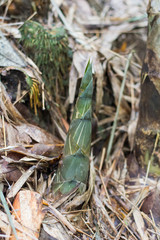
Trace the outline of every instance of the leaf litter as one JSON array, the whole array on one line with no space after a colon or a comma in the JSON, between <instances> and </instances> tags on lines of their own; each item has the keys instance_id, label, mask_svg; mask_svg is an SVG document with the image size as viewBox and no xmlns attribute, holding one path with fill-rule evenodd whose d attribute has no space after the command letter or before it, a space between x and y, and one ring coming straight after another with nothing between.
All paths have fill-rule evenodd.
<instances>
[{"instance_id":1,"label":"leaf litter","mask_svg":"<svg viewBox=\"0 0 160 240\"><path fill-rule=\"evenodd\" d=\"M41 72L33 61L22 50L17 41L20 37L19 28L28 18L32 18L33 8L29 6L23 17L20 9L17 14L15 6L22 10L23 1L2 1L0 27L1 31L0 72L1 76L0 89L0 110L1 114L0 123L0 166L2 190L8 204L8 208L12 214L13 224L19 239L137 239L159 239L160 234L159 225L160 221L159 204L159 183L156 177L147 177L138 164L133 154L135 133L138 116L138 108L140 92L140 74L144 53L145 42L147 37L146 33L147 19L146 15L147 1L102 1L98 0L68 1L52 0L50 6L46 4L48 19L41 13L42 1L34 1L35 7L39 5L37 18L45 27L55 25L65 27L69 37L69 44L73 52L66 95L59 91L60 98L53 100L44 85ZM90 174L88 182L88 188L83 195L78 195L78 188L68 195L56 199L51 189L58 164L61 160L63 145L80 81L83 75L86 64L90 58L94 69L94 82L93 115L95 123L93 127L92 156L90 162ZM39 119L35 117L35 111L31 109L30 103L29 90L26 86L25 75L37 80L41 103L37 108ZM108 161L106 162L109 140L118 105L122 83L128 55L133 49L134 51L126 76L126 81L120 105L111 151ZM13 234L8 215L2 201L0 213L0 235L2 239L15 239ZM33 222L37 222L39 226L28 225ZM13 80L18 82L12 90ZM13 79L8 86L9 79ZM43 123L39 120L44 118ZM28 218L29 223L24 219Z\"/></svg>"}]
</instances>

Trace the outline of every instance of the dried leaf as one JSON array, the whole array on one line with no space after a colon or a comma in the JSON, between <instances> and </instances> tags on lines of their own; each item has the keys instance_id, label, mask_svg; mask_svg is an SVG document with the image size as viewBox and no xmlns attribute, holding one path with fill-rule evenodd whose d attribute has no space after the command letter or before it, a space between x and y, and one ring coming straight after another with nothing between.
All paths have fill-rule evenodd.
<instances>
[{"instance_id":1,"label":"dried leaf","mask_svg":"<svg viewBox=\"0 0 160 240\"><path fill-rule=\"evenodd\" d=\"M5 114L6 119L9 121L9 117L7 116L10 116L12 120L16 123L23 123L27 122L25 120L15 107L11 102L11 101L5 89L5 88L1 81L0 84L1 93L0 97L1 99L0 103L0 106Z\"/></svg>"},{"instance_id":2,"label":"dried leaf","mask_svg":"<svg viewBox=\"0 0 160 240\"><path fill-rule=\"evenodd\" d=\"M133 150L135 137L136 130L137 124L137 120L139 119L135 119L129 122L128 131L128 138L130 146L131 152Z\"/></svg>"},{"instance_id":3,"label":"dried leaf","mask_svg":"<svg viewBox=\"0 0 160 240\"><path fill-rule=\"evenodd\" d=\"M46 224L44 223L43 222L43 227L46 232L55 239L50 239L53 240L71 240L71 236L67 233L62 225L56 221L54 223L50 223L50 222L49 220Z\"/></svg>"},{"instance_id":4,"label":"dried leaf","mask_svg":"<svg viewBox=\"0 0 160 240\"><path fill-rule=\"evenodd\" d=\"M11 198L15 196L24 184L34 171L35 170L35 166L31 166L33 167L30 167L27 171L22 174L22 175L17 181L11 188L7 196L9 198Z\"/></svg>"},{"instance_id":5,"label":"dried leaf","mask_svg":"<svg viewBox=\"0 0 160 240\"><path fill-rule=\"evenodd\" d=\"M22 224L24 231L28 231L26 232L31 236L25 236L25 233L23 233L19 231L17 231L18 237L24 239L28 240L32 240L34 236L34 238L38 239L40 228L42 221L44 217L44 213L42 211L42 199L40 195L38 193L27 190L21 190L17 195L13 203L13 206L15 211L16 212L12 214L14 215L16 220ZM13 235L10 239L13 240L15 239Z\"/></svg>"},{"instance_id":6,"label":"dried leaf","mask_svg":"<svg viewBox=\"0 0 160 240\"><path fill-rule=\"evenodd\" d=\"M145 240L149 240L146 228L145 229L145 224L141 214L139 210L137 209L136 208L133 212L133 217L134 217L137 229L138 233L139 232L141 239Z\"/></svg>"},{"instance_id":7,"label":"dried leaf","mask_svg":"<svg viewBox=\"0 0 160 240\"><path fill-rule=\"evenodd\" d=\"M3 178L4 178L9 182L15 182L20 178L22 174L20 170L16 167L11 165L9 165L8 159L10 162L10 159L6 157L3 157L3 159L5 159L1 165L0 166L0 174L2 174Z\"/></svg>"},{"instance_id":8,"label":"dried leaf","mask_svg":"<svg viewBox=\"0 0 160 240\"><path fill-rule=\"evenodd\" d=\"M48 157L58 156L61 152L61 148L63 147L60 146L56 146L55 144L49 145L38 143L39 144L34 144L34 145L30 150L31 153L36 155L40 155ZM63 144L61 145L63 146Z\"/></svg>"},{"instance_id":9,"label":"dried leaf","mask_svg":"<svg viewBox=\"0 0 160 240\"><path fill-rule=\"evenodd\" d=\"M30 137L35 141L39 143L51 144L55 141L55 137L43 129L40 128L40 127L29 124L22 124L20 125L15 127L18 131L21 136L21 137L25 134L26 134Z\"/></svg>"},{"instance_id":10,"label":"dried leaf","mask_svg":"<svg viewBox=\"0 0 160 240\"><path fill-rule=\"evenodd\" d=\"M8 40L5 37L1 31L0 32L0 54L1 52L0 57L0 64L1 68L3 65L3 67L10 66L21 67L25 67L26 65L26 63L24 61L10 44Z\"/></svg>"}]
</instances>

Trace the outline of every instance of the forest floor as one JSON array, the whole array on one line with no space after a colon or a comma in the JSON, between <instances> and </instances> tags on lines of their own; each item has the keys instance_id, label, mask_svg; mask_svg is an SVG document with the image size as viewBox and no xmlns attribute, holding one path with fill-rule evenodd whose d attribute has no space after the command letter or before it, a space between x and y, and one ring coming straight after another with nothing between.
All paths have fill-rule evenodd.
<instances>
[{"instance_id":1,"label":"forest floor","mask_svg":"<svg viewBox=\"0 0 160 240\"><path fill-rule=\"evenodd\" d=\"M141 169L134 155L134 147L139 108L141 73L147 38L147 0L126 1L122 0L117 1L87 0L74 1L68 0L53 0L49 1L37 0L0 0L0 107L0 196L1 200L0 213L0 239L56 239L60 240L79 239L115 239L142 240L160 239L160 223L159 182L156 176L150 176L146 170ZM89 59L92 63L94 88L93 103L92 145L90 163L90 173L86 192L78 196L76 191L56 199L52 187L58 165L61 161L66 136L70 123L81 80L84 74L85 68ZM39 22L48 31L55 35L55 28L65 28L64 37L56 38L51 52L55 53L55 58L50 57L50 51L45 52L45 45L38 38L38 50L26 49L21 40L21 29L28 20ZM30 39L36 35L36 31L31 29L26 39L28 44L35 44ZM41 59L43 53L46 57L46 61L42 70L38 66L37 60ZM68 52L56 51L59 47L66 48ZM46 82L42 77L46 68ZM67 59L65 54L70 54ZM59 68L58 62L62 64Z\"/></svg>"}]
</instances>

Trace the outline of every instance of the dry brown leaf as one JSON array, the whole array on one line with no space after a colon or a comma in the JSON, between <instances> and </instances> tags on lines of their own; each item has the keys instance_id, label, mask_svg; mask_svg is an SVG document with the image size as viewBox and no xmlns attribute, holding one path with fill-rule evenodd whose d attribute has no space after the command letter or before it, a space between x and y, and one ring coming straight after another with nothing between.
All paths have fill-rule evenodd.
<instances>
[{"instance_id":1,"label":"dry brown leaf","mask_svg":"<svg viewBox=\"0 0 160 240\"><path fill-rule=\"evenodd\" d=\"M48 232L44 230L44 228L42 228L40 233L39 240L45 240L43 239L48 240L59 240L56 238L51 236L51 231L50 233L49 231L50 234L46 233ZM47 225L43 226L45 225L42 226L44 227ZM54 232L54 231L53 230L53 232ZM67 238L66 237L66 239L67 239Z\"/></svg>"},{"instance_id":2,"label":"dry brown leaf","mask_svg":"<svg viewBox=\"0 0 160 240\"><path fill-rule=\"evenodd\" d=\"M57 160L61 157L62 149L64 145L65 144L52 144L48 145L40 143L36 143L38 144L30 145L34 147L28 149L21 145L14 147L11 148L9 153L8 153L10 157L10 161L8 162L12 163L16 163L15 162L14 160L18 161L25 162L24 158L26 157L27 160L27 157L29 162L29 157L31 160L31 158L35 161L41 160L41 162L45 162ZM13 160L11 160L12 157Z\"/></svg>"},{"instance_id":3,"label":"dry brown leaf","mask_svg":"<svg viewBox=\"0 0 160 240\"><path fill-rule=\"evenodd\" d=\"M6 121L5 126L7 141L7 145L9 146L13 146L17 143L19 142L18 136L18 132L17 129L16 129L12 126L14 125L8 124Z\"/></svg>"},{"instance_id":4,"label":"dry brown leaf","mask_svg":"<svg viewBox=\"0 0 160 240\"><path fill-rule=\"evenodd\" d=\"M13 185L12 186L7 196L9 198L11 198L15 196L27 180L32 174L34 172L35 168L35 166L31 166L33 167L30 167L27 171L23 173L21 177L17 180L17 182Z\"/></svg>"},{"instance_id":5,"label":"dry brown leaf","mask_svg":"<svg viewBox=\"0 0 160 240\"><path fill-rule=\"evenodd\" d=\"M27 240L32 240L33 238L31 237L36 237L38 240L40 228L42 221L44 217L44 213L42 211L42 199L40 195L38 193L27 190L21 190L17 195L13 203L13 205L15 212L13 212L13 216L14 215L16 220L23 226L24 231L28 231L26 232L30 234L30 236L27 236L23 233L19 231L17 231L17 234L19 238ZM11 240L15 240L17 239L13 236L9 239Z\"/></svg>"},{"instance_id":6,"label":"dry brown leaf","mask_svg":"<svg viewBox=\"0 0 160 240\"><path fill-rule=\"evenodd\" d=\"M1 93L0 97L1 99L0 103L0 107L3 111L7 120L9 120L8 116L10 116L11 119L16 123L24 123L26 122L24 118L22 116L14 106L11 102L11 101L5 89L5 88L1 81L0 83L0 87Z\"/></svg>"},{"instance_id":7,"label":"dry brown leaf","mask_svg":"<svg viewBox=\"0 0 160 240\"><path fill-rule=\"evenodd\" d=\"M0 53L1 51L0 60L0 64L1 68L2 66L4 67L11 66L20 67L24 67L26 66L26 62L24 62L22 58L19 55L14 49L14 48L7 39L1 31L0 32Z\"/></svg>"},{"instance_id":8,"label":"dry brown leaf","mask_svg":"<svg viewBox=\"0 0 160 240\"><path fill-rule=\"evenodd\" d=\"M137 124L137 122L138 118L129 122L128 131L128 138L130 146L131 152L133 150L134 144L135 135Z\"/></svg>"},{"instance_id":9,"label":"dry brown leaf","mask_svg":"<svg viewBox=\"0 0 160 240\"><path fill-rule=\"evenodd\" d=\"M34 125L28 124L22 124L20 125L15 127L18 131L20 136L23 138L26 134L30 137L36 142L40 143L51 144L55 141L55 137L43 129L42 129L39 127Z\"/></svg>"},{"instance_id":10,"label":"dry brown leaf","mask_svg":"<svg viewBox=\"0 0 160 240\"><path fill-rule=\"evenodd\" d=\"M97 85L96 88L96 112L98 112L101 106L103 98L103 85L104 75L104 71L102 65L100 61L100 57L97 53L95 56L95 59L93 61L94 71L95 69L95 75L97 80L96 85Z\"/></svg>"},{"instance_id":11,"label":"dry brown leaf","mask_svg":"<svg viewBox=\"0 0 160 240\"><path fill-rule=\"evenodd\" d=\"M132 178L135 177L137 177L139 170L139 166L135 157L134 154L130 154L128 157L127 161L128 169L129 176Z\"/></svg>"},{"instance_id":12,"label":"dry brown leaf","mask_svg":"<svg viewBox=\"0 0 160 240\"><path fill-rule=\"evenodd\" d=\"M70 230L73 234L76 233L76 229L70 224L66 217L61 214L60 211L59 211L55 208L53 206L49 205L48 211L54 215L58 220Z\"/></svg>"},{"instance_id":13,"label":"dry brown leaf","mask_svg":"<svg viewBox=\"0 0 160 240\"><path fill-rule=\"evenodd\" d=\"M71 104L74 102L74 101L76 90L78 75L76 68L72 62L69 78L69 100Z\"/></svg>"},{"instance_id":14,"label":"dry brown leaf","mask_svg":"<svg viewBox=\"0 0 160 240\"><path fill-rule=\"evenodd\" d=\"M62 150L63 145L62 143L62 146L56 146L55 144L49 145L38 143L39 144L34 144L34 145L30 150L30 152L36 155L40 155L48 157L59 156Z\"/></svg>"},{"instance_id":15,"label":"dry brown leaf","mask_svg":"<svg viewBox=\"0 0 160 240\"><path fill-rule=\"evenodd\" d=\"M14 160L7 158L9 157L3 157L3 159L5 159L0 166L0 174L2 174L3 178L5 178L8 182L13 183L11 182L16 182L21 176L22 174L20 170L16 167L11 165L9 165L9 161L11 160L13 161Z\"/></svg>"},{"instance_id":16,"label":"dry brown leaf","mask_svg":"<svg viewBox=\"0 0 160 240\"><path fill-rule=\"evenodd\" d=\"M3 213L5 212L0 211L0 227L2 231L6 234L6 233L10 233L11 228L10 225L7 214ZM17 221L14 219L13 218L13 222L16 229L17 230L21 232L23 233L21 234L25 233L23 234L30 237L31 236L28 231L28 228L25 232L23 226ZM33 240L37 240L37 238L36 237L32 235L33 236L32 238ZM10 235L8 235L6 239L8 240Z\"/></svg>"},{"instance_id":17,"label":"dry brown leaf","mask_svg":"<svg viewBox=\"0 0 160 240\"><path fill-rule=\"evenodd\" d=\"M156 187L150 191L148 195L145 199L144 201L141 209L142 211L150 216L150 213L151 215L152 213L151 218L153 218L155 223L157 224L155 225L159 225L160 223L160 204L159 200L160 196L160 183L158 182Z\"/></svg>"},{"instance_id":18,"label":"dry brown leaf","mask_svg":"<svg viewBox=\"0 0 160 240\"><path fill-rule=\"evenodd\" d=\"M46 231L49 235L53 237L53 240L69 240L73 239L65 230L63 226L59 223L57 223L57 221L53 219L51 223L49 220L44 223L43 224L44 231Z\"/></svg>"},{"instance_id":19,"label":"dry brown leaf","mask_svg":"<svg viewBox=\"0 0 160 240\"><path fill-rule=\"evenodd\" d=\"M138 209L134 209L133 213L133 217L134 217L137 229L138 232L142 240L149 240L149 239L146 228L145 229L145 224L141 214L139 210Z\"/></svg>"},{"instance_id":20,"label":"dry brown leaf","mask_svg":"<svg viewBox=\"0 0 160 240\"><path fill-rule=\"evenodd\" d=\"M44 181L43 175L42 177L42 173L40 177L38 180L36 191L42 196L43 196L45 192L47 187L47 183L45 179Z\"/></svg>"},{"instance_id":21,"label":"dry brown leaf","mask_svg":"<svg viewBox=\"0 0 160 240\"><path fill-rule=\"evenodd\" d=\"M79 17L79 18L87 20L86 19L86 18L92 15L92 10L88 2L89 1L83 0L79 1L76 1L76 7L77 7L75 15L77 15L74 17Z\"/></svg>"},{"instance_id":22,"label":"dry brown leaf","mask_svg":"<svg viewBox=\"0 0 160 240\"><path fill-rule=\"evenodd\" d=\"M74 102L75 94L76 89L77 81L78 78L82 78L86 64L89 59L89 52L80 50L78 50L74 52L73 57L71 69L69 83L69 95L70 103L72 103Z\"/></svg>"}]
</instances>

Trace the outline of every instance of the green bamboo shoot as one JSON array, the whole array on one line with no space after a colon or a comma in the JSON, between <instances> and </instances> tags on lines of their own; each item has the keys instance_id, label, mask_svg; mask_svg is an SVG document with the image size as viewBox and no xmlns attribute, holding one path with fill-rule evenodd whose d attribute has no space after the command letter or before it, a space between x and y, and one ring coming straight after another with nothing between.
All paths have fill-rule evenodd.
<instances>
[{"instance_id":1,"label":"green bamboo shoot","mask_svg":"<svg viewBox=\"0 0 160 240\"><path fill-rule=\"evenodd\" d=\"M92 110L92 98L93 88L92 69L92 65L88 62L85 72L84 76L81 83L79 94L73 114L71 123L65 144L64 149L64 153L63 164L59 167L56 178L56 182L54 185L54 189L55 191L59 190L63 194L67 193L77 186L79 186L80 192L82 192L85 190L88 178L89 168L89 161L91 141L91 132L92 128L91 124Z\"/></svg>"}]
</instances>

